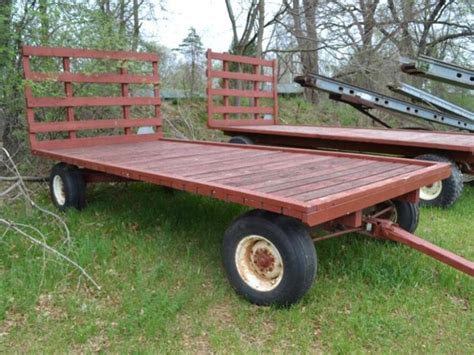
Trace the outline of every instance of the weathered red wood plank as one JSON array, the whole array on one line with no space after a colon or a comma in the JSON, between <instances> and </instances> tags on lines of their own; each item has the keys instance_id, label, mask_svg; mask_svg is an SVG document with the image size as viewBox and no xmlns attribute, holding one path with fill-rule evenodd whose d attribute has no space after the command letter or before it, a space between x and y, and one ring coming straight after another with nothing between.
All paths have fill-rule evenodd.
<instances>
[{"instance_id":1,"label":"weathered red wood plank","mask_svg":"<svg viewBox=\"0 0 474 355\"><path fill-rule=\"evenodd\" d=\"M213 119L209 119L208 121L208 125L209 127L218 128L233 127L237 127L241 125L247 126L248 125L262 126L269 125L273 125L273 120L271 119L227 119L221 120Z\"/></svg>"},{"instance_id":2,"label":"weathered red wood plank","mask_svg":"<svg viewBox=\"0 0 474 355\"><path fill-rule=\"evenodd\" d=\"M209 181L214 181L218 183L228 184L237 187L244 186L257 181L267 181L277 176L285 176L285 179L288 179L288 169L314 166L323 160L329 159L325 157L319 157L319 160L315 157L294 157L290 155L285 155L277 162L265 165L265 169L263 172L261 168L256 167L251 169L247 169L239 171L226 172L218 174L214 174L208 177Z\"/></svg>"},{"instance_id":3,"label":"weathered red wood plank","mask_svg":"<svg viewBox=\"0 0 474 355\"><path fill-rule=\"evenodd\" d=\"M432 163L420 160L408 160L404 158L387 156L371 155L357 153L334 151L326 151L320 150L316 151L312 149L306 149L286 147L251 145L239 145L239 149L262 150L267 150L314 155L318 156L335 157L343 157L385 162L389 162L405 164L426 167L431 167ZM236 145L227 143L200 141L185 141L177 139L172 139L168 138L163 141L170 142L185 143L191 145L207 145L227 147L236 147Z\"/></svg>"},{"instance_id":4,"label":"weathered red wood plank","mask_svg":"<svg viewBox=\"0 0 474 355\"><path fill-rule=\"evenodd\" d=\"M65 94L68 98L73 96L73 87L72 82L69 81L64 83L64 88ZM75 118L74 109L73 107L68 107L66 108L67 112L67 121L72 122L73 122ZM65 73L69 73L70 71L70 58L68 57L64 57L63 60L63 69ZM76 133L71 131L69 133L68 131L68 136L71 140L76 138Z\"/></svg>"},{"instance_id":5,"label":"weathered red wood plank","mask_svg":"<svg viewBox=\"0 0 474 355\"><path fill-rule=\"evenodd\" d=\"M37 98L31 97L28 101L28 107L32 108L49 107L76 107L80 106L84 107L97 106L112 106L135 105L158 105L162 102L159 97L45 97Z\"/></svg>"},{"instance_id":6,"label":"weathered red wood plank","mask_svg":"<svg viewBox=\"0 0 474 355\"><path fill-rule=\"evenodd\" d=\"M250 175L255 173L255 176L261 177L266 174L271 174L281 170L283 166L287 166L291 164L302 164L311 160L314 161L314 157L306 157L302 156L294 157L282 154L282 156L277 160L266 162L263 169L262 164L258 164L238 169L231 169L218 172L213 171L199 176L200 178L219 183L223 179L228 179L234 181L225 183L232 186L238 187L238 183L235 181L240 181Z\"/></svg>"},{"instance_id":7,"label":"weathered red wood plank","mask_svg":"<svg viewBox=\"0 0 474 355\"><path fill-rule=\"evenodd\" d=\"M274 112L273 113L273 122L275 125L278 124L279 120L279 114L278 93L278 87L277 89L278 81L277 71L278 72L277 62L275 59L273 62L272 71L273 81L272 81L273 105Z\"/></svg>"},{"instance_id":8,"label":"weathered red wood plank","mask_svg":"<svg viewBox=\"0 0 474 355\"><path fill-rule=\"evenodd\" d=\"M430 184L430 181L439 181L450 176L450 167L446 165L443 170L438 166L425 167L420 171L416 171L409 173L403 175L403 179L396 177L380 181L369 186L363 186L352 190L329 196L325 196L311 202L311 204L315 204L317 207L310 208L310 212L303 218L304 222L310 225L317 225L328 221L334 219L334 216L340 216L344 215L349 211L354 211L375 205L380 201L394 199L407 193L411 189L416 190L418 186L424 186Z\"/></svg>"},{"instance_id":9,"label":"weathered red wood plank","mask_svg":"<svg viewBox=\"0 0 474 355\"><path fill-rule=\"evenodd\" d=\"M34 153L38 150L59 149L64 148L71 148L84 147L98 145L110 145L123 143L131 143L153 141L163 138L161 131L153 134L134 135L124 136L126 135L106 136L76 138L75 140L65 139L42 141L37 141L33 150Z\"/></svg>"},{"instance_id":10,"label":"weathered red wood plank","mask_svg":"<svg viewBox=\"0 0 474 355\"><path fill-rule=\"evenodd\" d=\"M184 144L175 143L164 146L157 147L152 140L152 142L141 142L134 144L120 145L101 147L89 147L85 150L80 149L75 149L70 152L72 152L79 157L86 156L89 154L94 156L97 159L104 159L112 163L117 163L135 161L146 161L156 157L161 158L165 157L178 158L185 156L203 154L213 154L217 151L222 152L223 150L221 146L214 149L211 147L191 146Z\"/></svg>"},{"instance_id":11,"label":"weathered red wood plank","mask_svg":"<svg viewBox=\"0 0 474 355\"><path fill-rule=\"evenodd\" d=\"M266 181L253 183L248 185L244 185L243 187L266 192L274 192L291 188L293 188L329 178L327 175L331 174L334 177L344 174L350 169L356 169L361 167L368 168L369 166L378 163L363 160L359 160L354 162L349 166L342 165L337 162L324 166L320 166L316 165L310 168L305 169L293 174L294 178L289 180L287 176L283 178L275 179L270 179Z\"/></svg>"},{"instance_id":12,"label":"weathered red wood plank","mask_svg":"<svg viewBox=\"0 0 474 355\"><path fill-rule=\"evenodd\" d=\"M208 95L215 96L234 96L238 97L257 98L273 98L273 94L271 91L249 90L226 89L208 89ZM228 106L226 105L224 104L224 106Z\"/></svg>"},{"instance_id":13,"label":"weathered red wood plank","mask_svg":"<svg viewBox=\"0 0 474 355\"><path fill-rule=\"evenodd\" d=\"M272 114L273 112L273 108L271 107L260 107L248 106L250 107L242 106L217 106L213 108L213 112L216 113L236 113L245 114L249 113L251 114L255 113L262 114ZM254 121L256 121L255 118Z\"/></svg>"},{"instance_id":14,"label":"weathered red wood plank","mask_svg":"<svg viewBox=\"0 0 474 355\"><path fill-rule=\"evenodd\" d=\"M130 106L125 104L122 108L123 119L127 122L130 118ZM129 88L128 83L122 83L121 86L121 91L122 97L129 97ZM128 73L128 69L122 66L120 69L120 74L123 75L127 75ZM130 127L126 127L125 130L125 134L127 135L131 134L131 130Z\"/></svg>"},{"instance_id":15,"label":"weathered red wood plank","mask_svg":"<svg viewBox=\"0 0 474 355\"><path fill-rule=\"evenodd\" d=\"M191 151L190 150L189 155L178 157L170 157L164 156L163 158L150 162L144 161L137 164L140 168L155 169L159 169L165 171L172 171L175 173L188 172L192 171L194 173L203 170L208 171L216 166L225 166L237 161L255 159L271 154L268 152L257 152L250 154L247 152L236 151L232 152L207 152L207 154L196 154Z\"/></svg>"},{"instance_id":16,"label":"weathered red wood plank","mask_svg":"<svg viewBox=\"0 0 474 355\"><path fill-rule=\"evenodd\" d=\"M269 154L262 155L262 157L258 157L254 159L242 159L243 161L227 166L225 164L224 166L217 164L212 166L213 170L209 170L209 168L204 167L201 169L197 169L194 171L187 174L182 175L186 177L199 178L201 174L216 173L227 171L234 171L235 169L248 168L254 166L258 166L262 167L264 163L265 164L270 163L281 158L280 153L274 152L265 152Z\"/></svg>"},{"instance_id":17,"label":"weathered red wood plank","mask_svg":"<svg viewBox=\"0 0 474 355\"><path fill-rule=\"evenodd\" d=\"M269 82L273 82L273 76L265 75L259 75L247 73L237 72L224 71L218 70L208 70L208 76L212 78L219 78L239 80L250 81Z\"/></svg>"},{"instance_id":18,"label":"weathered red wood plank","mask_svg":"<svg viewBox=\"0 0 474 355\"><path fill-rule=\"evenodd\" d=\"M374 174L391 169L396 169L396 167L379 166L383 164L373 164L363 165L363 164L353 168L352 170L341 170L333 172L317 177L316 177L309 181L301 183L290 184L286 187L282 188L276 187L271 187L263 188L262 191L271 190L275 193L285 196L298 196L301 194L311 192L331 186L338 186L343 183L349 181L353 181L365 177L369 175L367 171L369 168L374 171Z\"/></svg>"},{"instance_id":19,"label":"weathered red wood plank","mask_svg":"<svg viewBox=\"0 0 474 355\"><path fill-rule=\"evenodd\" d=\"M273 61L269 60L265 60L260 58L255 57L243 56L234 55L227 53L218 53L207 50L207 58L210 59L226 61L255 65L260 65L270 67L273 65Z\"/></svg>"},{"instance_id":20,"label":"weathered red wood plank","mask_svg":"<svg viewBox=\"0 0 474 355\"><path fill-rule=\"evenodd\" d=\"M253 84L253 88L256 93L253 99L253 106L257 107L259 106L260 98L259 100L260 96L259 97L260 90L259 90L261 83L259 82L254 82ZM254 65L254 74L260 74L260 70L261 66L259 65ZM254 114L254 119L258 119L259 117L259 115L258 114Z\"/></svg>"},{"instance_id":21,"label":"weathered red wood plank","mask_svg":"<svg viewBox=\"0 0 474 355\"><path fill-rule=\"evenodd\" d=\"M362 186L367 186L380 181L395 177L418 170L416 167L410 166L402 166L394 169L376 169L378 170L376 174L365 177L360 173L360 177L355 180L347 182L347 180L339 184L329 184L327 186L316 191L307 192L296 195L290 195L305 201L309 201L317 199L320 197L325 196L344 191L349 190Z\"/></svg>"},{"instance_id":22,"label":"weathered red wood plank","mask_svg":"<svg viewBox=\"0 0 474 355\"><path fill-rule=\"evenodd\" d=\"M70 57L91 58L102 59L125 60L150 61L158 61L158 55L150 53L129 52L121 51L109 51L85 49L64 48L54 47L42 47L22 46L22 54L25 56L59 57Z\"/></svg>"},{"instance_id":23,"label":"weathered red wood plank","mask_svg":"<svg viewBox=\"0 0 474 355\"><path fill-rule=\"evenodd\" d=\"M380 164L370 164L370 173L365 166L353 169L353 171L343 171L330 174L334 176L328 178L322 177L312 182L302 185L296 187L292 187L278 191L278 194L284 196L296 196L296 198L306 201L307 197L309 200L314 195L318 195L320 191L324 191L329 188L342 189L347 184L354 184L359 181L363 180L365 184L370 184L370 179L376 181L379 174L393 171L401 167L405 167L407 165L400 165L392 164L388 165Z\"/></svg>"},{"instance_id":24,"label":"weathered red wood plank","mask_svg":"<svg viewBox=\"0 0 474 355\"><path fill-rule=\"evenodd\" d=\"M388 130L382 129L348 128L313 126L271 125L260 127L254 127L250 120L248 126L242 125L226 126L222 125L226 132L251 133L255 133L267 135L278 135L294 137L305 137L314 139L314 145L316 148L319 140L334 141L336 145L338 141L369 143L377 144L379 151L383 151L384 146L402 146L426 148L455 151L464 151L474 153L474 136L470 134L454 132L414 132L409 130L393 129ZM220 122L214 122L217 129Z\"/></svg>"},{"instance_id":25,"label":"weathered red wood plank","mask_svg":"<svg viewBox=\"0 0 474 355\"><path fill-rule=\"evenodd\" d=\"M73 131L97 129L119 128L134 127L151 126L162 125L162 119L150 118L144 118L142 119L132 119L128 120L118 119L108 119L76 121L72 122L65 121L61 122L36 122L30 125L29 130L33 133L59 132L62 131Z\"/></svg>"},{"instance_id":26,"label":"weathered red wood plank","mask_svg":"<svg viewBox=\"0 0 474 355\"><path fill-rule=\"evenodd\" d=\"M120 83L139 84L154 84L159 83L159 78L151 75L121 74L102 73L92 74L70 73L54 73L30 72L27 75L25 72L25 79L35 81L50 81L65 82L88 83L97 83L108 84L115 83L122 84Z\"/></svg>"}]
</instances>

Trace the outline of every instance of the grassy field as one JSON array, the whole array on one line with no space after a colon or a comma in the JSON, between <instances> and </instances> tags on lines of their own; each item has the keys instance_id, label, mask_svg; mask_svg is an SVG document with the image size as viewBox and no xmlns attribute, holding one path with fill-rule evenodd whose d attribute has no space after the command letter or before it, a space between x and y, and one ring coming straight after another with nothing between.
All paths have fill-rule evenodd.
<instances>
[{"instance_id":1,"label":"grassy field","mask_svg":"<svg viewBox=\"0 0 474 355\"><path fill-rule=\"evenodd\" d=\"M9 231L0 242L0 352L130 351L167 352L348 352L397 352L474 353L474 313L472 308L474 282L466 276L403 246L378 242L354 235L317 244L319 267L317 281L301 303L289 309L258 308L239 298L227 283L220 261L221 236L231 220L245 210L241 207L179 192L172 194L158 187L142 184L96 185L88 190L89 207L82 212L70 211L65 216L73 235L73 246L61 250L87 268L103 288L99 292L78 277L79 273L53 257L44 260L42 252ZM467 188L461 201L451 210L424 209L418 235L474 260L474 218L474 189ZM2 206L2 214L18 222L32 223L46 233L49 243L60 246L61 235L59 227L39 213L27 211L21 203ZM37 196L42 205L51 207L45 190Z\"/></svg>"}]
</instances>

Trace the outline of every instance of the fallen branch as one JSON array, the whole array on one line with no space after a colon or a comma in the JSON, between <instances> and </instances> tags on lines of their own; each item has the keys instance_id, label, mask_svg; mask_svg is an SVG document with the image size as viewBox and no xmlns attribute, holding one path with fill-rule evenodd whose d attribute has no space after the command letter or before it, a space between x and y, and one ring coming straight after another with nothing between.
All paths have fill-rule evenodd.
<instances>
[{"instance_id":1,"label":"fallen branch","mask_svg":"<svg viewBox=\"0 0 474 355\"><path fill-rule=\"evenodd\" d=\"M60 216L52 212L41 207L34 202L30 196L23 179L16 165L8 151L2 147L2 149L11 165L11 167L6 165L8 169L12 172L19 183L18 188L23 196L24 196L27 202L34 208L38 209L38 210L55 218L59 223L63 225L65 232L66 237L66 241L69 245L71 240L70 237L70 232L68 226Z\"/></svg>"},{"instance_id":2,"label":"fallen branch","mask_svg":"<svg viewBox=\"0 0 474 355\"><path fill-rule=\"evenodd\" d=\"M15 176L9 177L11 176L6 177L4 176L0 176L0 181L7 181L5 182L13 181L17 181L21 179L22 180L26 182L45 182L49 181L49 177L28 176L20 176L22 177Z\"/></svg>"},{"instance_id":3,"label":"fallen branch","mask_svg":"<svg viewBox=\"0 0 474 355\"><path fill-rule=\"evenodd\" d=\"M16 189L19 191L16 197L23 196L29 205L43 213L54 217L63 226L65 233L65 243L71 245L70 231L65 221L58 215L36 204L31 197L24 181L44 181L48 178L36 177L22 177L16 165L8 151L2 147L2 149L6 156L8 164L5 163L6 168L15 176L11 177L1 177L0 181L9 181L14 183L3 191L0 192L0 197L5 196ZM31 225L17 223L0 217L0 225L7 226L0 239L4 239L10 229L25 238L35 245L42 247L46 251L64 260L79 270L81 274L85 276L97 289L101 289L97 282L76 262L49 245L45 242L46 238L44 234L37 228ZM29 229L40 236L43 241L39 240L24 230Z\"/></svg>"},{"instance_id":4,"label":"fallen branch","mask_svg":"<svg viewBox=\"0 0 474 355\"><path fill-rule=\"evenodd\" d=\"M0 224L6 225L7 229L10 229L27 239L34 244L40 246L49 252L61 258L69 263L79 270L99 291L101 288L95 280L86 272L84 268L68 257L58 251L47 244L35 238L21 229L19 226L32 228L38 233L43 236L43 234L37 229L33 227L21 224L15 224L14 222L0 218Z\"/></svg>"}]
</instances>

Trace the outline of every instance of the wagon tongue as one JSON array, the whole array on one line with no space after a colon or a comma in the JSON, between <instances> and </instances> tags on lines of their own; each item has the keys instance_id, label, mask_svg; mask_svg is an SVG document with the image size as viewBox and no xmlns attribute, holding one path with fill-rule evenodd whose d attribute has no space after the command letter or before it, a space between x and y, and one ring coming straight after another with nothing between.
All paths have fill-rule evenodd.
<instances>
[{"instance_id":1,"label":"wagon tongue","mask_svg":"<svg viewBox=\"0 0 474 355\"><path fill-rule=\"evenodd\" d=\"M474 263L462 257L437 246L402 229L392 222L387 220L375 218L367 218L366 222L372 235L376 237L397 241L419 251L435 259L469 275L474 277Z\"/></svg>"}]
</instances>

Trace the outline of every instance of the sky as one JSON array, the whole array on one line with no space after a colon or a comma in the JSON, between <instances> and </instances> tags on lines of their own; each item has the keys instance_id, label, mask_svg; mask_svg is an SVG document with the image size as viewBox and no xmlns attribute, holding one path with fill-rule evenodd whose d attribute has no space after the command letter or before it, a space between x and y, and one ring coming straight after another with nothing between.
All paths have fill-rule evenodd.
<instances>
[{"instance_id":1,"label":"sky","mask_svg":"<svg viewBox=\"0 0 474 355\"><path fill-rule=\"evenodd\" d=\"M157 20L145 21L142 33L149 39L156 41L160 44L170 48L177 48L182 41L187 35L190 27L194 27L201 38L204 48L210 48L216 51L228 51L232 36L232 32L224 0L167 0L165 4L166 12L160 11L156 0L151 1L155 3ZM237 13L237 8L233 10Z\"/></svg>"}]
</instances>

